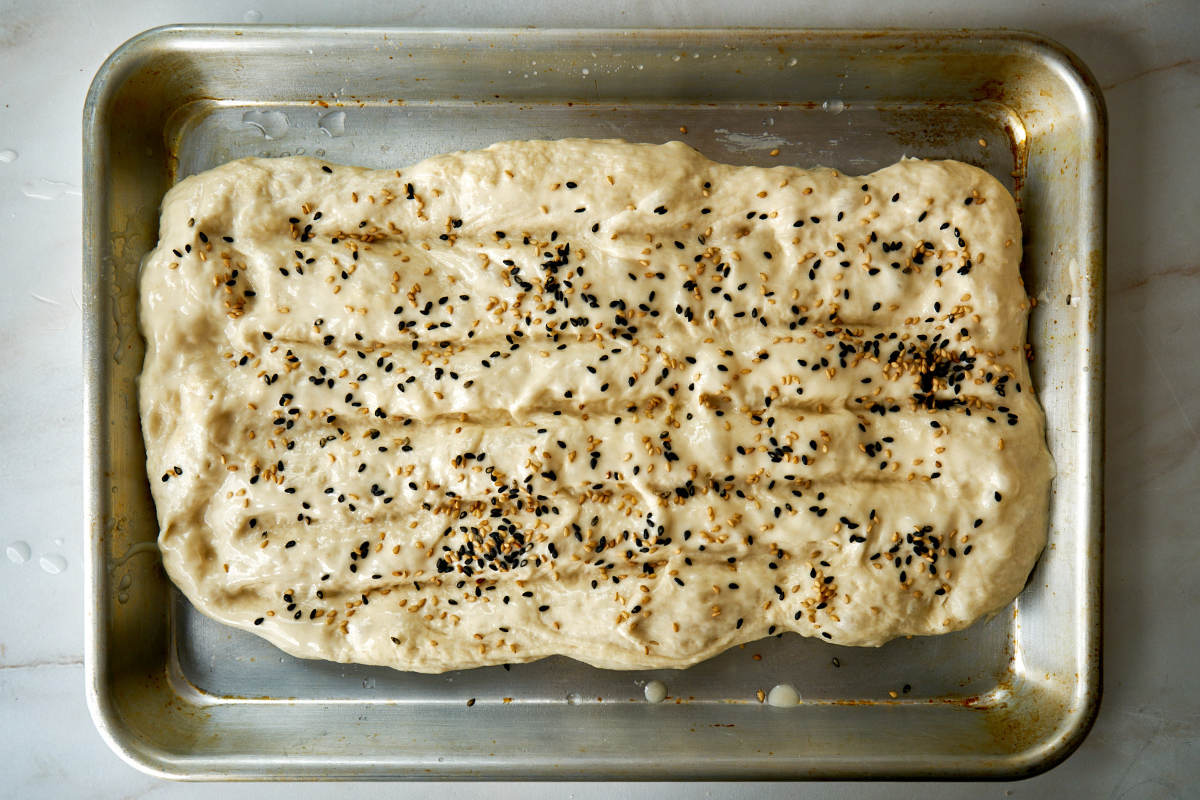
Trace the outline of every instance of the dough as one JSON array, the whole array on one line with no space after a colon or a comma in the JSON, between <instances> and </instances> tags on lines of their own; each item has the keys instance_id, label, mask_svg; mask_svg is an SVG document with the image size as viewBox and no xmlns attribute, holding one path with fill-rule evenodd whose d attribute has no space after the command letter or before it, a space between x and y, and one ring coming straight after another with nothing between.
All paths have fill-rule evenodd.
<instances>
[{"instance_id":1,"label":"dough","mask_svg":"<svg viewBox=\"0 0 1200 800\"><path fill-rule=\"evenodd\" d=\"M195 606L217 620L259 634L293 655L430 672L564 655L604 668L682 668L741 643L788 630L846 645L879 645L894 637L956 631L1014 599L1044 545L1051 464L1023 350L1029 304L1019 276L1020 228L1012 196L987 173L962 163L907 160L860 178L825 169L735 167L711 162L685 145L566 140L500 143L482 151L442 155L402 170L367 170L296 158L238 160L180 182L163 200L159 245L143 262L140 313L147 349L140 385L141 415L165 569Z\"/></svg>"}]
</instances>

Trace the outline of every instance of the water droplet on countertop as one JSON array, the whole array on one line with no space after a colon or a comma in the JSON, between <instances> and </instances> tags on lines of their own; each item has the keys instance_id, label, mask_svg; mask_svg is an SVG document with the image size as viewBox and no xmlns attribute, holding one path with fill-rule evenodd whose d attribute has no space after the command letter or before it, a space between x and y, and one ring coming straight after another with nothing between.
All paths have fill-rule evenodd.
<instances>
[{"instance_id":1,"label":"water droplet on countertop","mask_svg":"<svg viewBox=\"0 0 1200 800\"><path fill-rule=\"evenodd\" d=\"M647 683L644 688L644 695L646 700L651 703L659 703L666 699L667 693L667 687L662 681L652 680Z\"/></svg>"},{"instance_id":2,"label":"water droplet on countertop","mask_svg":"<svg viewBox=\"0 0 1200 800\"><path fill-rule=\"evenodd\" d=\"M6 554L9 560L14 563L19 564L27 562L31 556L31 549L28 543L23 541L17 541L6 546Z\"/></svg>"},{"instance_id":3,"label":"water droplet on countertop","mask_svg":"<svg viewBox=\"0 0 1200 800\"><path fill-rule=\"evenodd\" d=\"M777 707L793 707L799 705L801 697L798 691L790 685L786 684L781 684L773 687L770 691L767 698L767 703L772 706Z\"/></svg>"},{"instance_id":4,"label":"water droplet on countertop","mask_svg":"<svg viewBox=\"0 0 1200 800\"><path fill-rule=\"evenodd\" d=\"M845 105L843 101L839 99L830 99L832 100L827 100L822 103L822 109L832 114L841 114L845 109Z\"/></svg>"},{"instance_id":5,"label":"water droplet on countertop","mask_svg":"<svg viewBox=\"0 0 1200 800\"><path fill-rule=\"evenodd\" d=\"M344 111L339 110L326 113L320 117L318 124L319 129L324 133L335 138L345 135L345 125L346 115Z\"/></svg>"},{"instance_id":6,"label":"water droplet on countertop","mask_svg":"<svg viewBox=\"0 0 1200 800\"><path fill-rule=\"evenodd\" d=\"M590 74L590 72L588 68L583 68L581 71L582 75L586 76Z\"/></svg>"},{"instance_id":7,"label":"water droplet on countertop","mask_svg":"<svg viewBox=\"0 0 1200 800\"><path fill-rule=\"evenodd\" d=\"M570 705L579 705L582 701L582 697L580 693L576 692L572 692L566 695L566 702Z\"/></svg>"},{"instance_id":8,"label":"water droplet on countertop","mask_svg":"<svg viewBox=\"0 0 1200 800\"><path fill-rule=\"evenodd\" d=\"M60 574L67 569L67 562L65 558L58 554L43 555L39 559L39 564L43 571L52 575Z\"/></svg>"},{"instance_id":9,"label":"water droplet on countertop","mask_svg":"<svg viewBox=\"0 0 1200 800\"><path fill-rule=\"evenodd\" d=\"M263 17L262 13L255 9L251 9L246 11L243 18L246 23L258 23L262 21Z\"/></svg>"},{"instance_id":10,"label":"water droplet on countertop","mask_svg":"<svg viewBox=\"0 0 1200 800\"><path fill-rule=\"evenodd\" d=\"M287 132L289 125L288 117L282 112L255 109L244 112L242 122L255 128L268 139L279 139Z\"/></svg>"},{"instance_id":11,"label":"water droplet on countertop","mask_svg":"<svg viewBox=\"0 0 1200 800\"><path fill-rule=\"evenodd\" d=\"M64 543L64 539L60 537L53 539L53 544L57 547L61 547Z\"/></svg>"},{"instance_id":12,"label":"water droplet on countertop","mask_svg":"<svg viewBox=\"0 0 1200 800\"><path fill-rule=\"evenodd\" d=\"M14 162L20 156L15 150L9 149L0 150L0 163L5 163L5 164Z\"/></svg>"},{"instance_id":13,"label":"water droplet on countertop","mask_svg":"<svg viewBox=\"0 0 1200 800\"><path fill-rule=\"evenodd\" d=\"M26 182L22 187L22 194L30 199L49 200L55 200L67 196L82 196L81 188L67 182L41 178L35 181Z\"/></svg>"}]
</instances>

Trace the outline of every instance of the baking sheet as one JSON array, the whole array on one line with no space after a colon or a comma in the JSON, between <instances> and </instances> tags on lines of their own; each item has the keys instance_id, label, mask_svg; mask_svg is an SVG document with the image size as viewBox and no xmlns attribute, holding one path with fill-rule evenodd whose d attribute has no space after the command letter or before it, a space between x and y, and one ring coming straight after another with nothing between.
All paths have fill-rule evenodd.
<instances>
[{"instance_id":1,"label":"baking sheet","mask_svg":"<svg viewBox=\"0 0 1200 800\"><path fill-rule=\"evenodd\" d=\"M1022 34L705 31L432 31L312 28L173 27L143 34L114 54L97 75L85 109L85 363L87 367L88 694L96 724L118 752L142 769L184 778L327 777L711 778L1017 776L1052 766L1082 740L1098 704L1104 149L1104 110L1087 72L1056 46ZM954 158L986 168L1017 192L1026 229L1024 279L1039 302L1031 320L1034 380L1048 415L1048 439L1058 468L1051 508L1050 544L1020 599L989 621L947 636L893 642L879 649L844 648L788 635L739 648L685 671L603 672L566 659L432 675L294 659L254 636L225 628L198 614L164 578L152 543L158 531L144 473L135 384L143 353L136 327L137 262L156 240L157 202L174 181L233 158L307 153L341 163L395 168L444 151L482 147L505 138L611 137L657 142L680 138L713 159L739 164L823 165L862 174L906 156ZM806 701L795 709L773 709L755 698L779 682L797 686ZM671 696L660 706L644 702L643 685L662 680Z\"/></svg>"}]
</instances>

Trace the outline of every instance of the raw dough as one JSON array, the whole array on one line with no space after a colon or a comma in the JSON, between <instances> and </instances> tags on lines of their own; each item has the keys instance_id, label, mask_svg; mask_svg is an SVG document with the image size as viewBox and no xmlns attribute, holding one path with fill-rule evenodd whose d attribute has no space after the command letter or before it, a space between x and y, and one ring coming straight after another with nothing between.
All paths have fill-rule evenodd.
<instances>
[{"instance_id":1,"label":"raw dough","mask_svg":"<svg viewBox=\"0 0 1200 800\"><path fill-rule=\"evenodd\" d=\"M1027 300L1019 275L1020 229L1013 198L987 173L962 163L907 160L857 179L826 169L736 167L711 162L685 145L568 140L501 143L481 151L439 156L402 170L367 170L300 158L238 160L180 182L163 201L159 246L144 261L140 319L147 345L139 399L165 568L195 606L217 620L259 634L294 655L428 672L565 655L605 668L681 667L775 632L792 631L846 645L877 645L899 636L956 631L1013 600L1044 545L1051 464L1024 354Z\"/></svg>"}]
</instances>

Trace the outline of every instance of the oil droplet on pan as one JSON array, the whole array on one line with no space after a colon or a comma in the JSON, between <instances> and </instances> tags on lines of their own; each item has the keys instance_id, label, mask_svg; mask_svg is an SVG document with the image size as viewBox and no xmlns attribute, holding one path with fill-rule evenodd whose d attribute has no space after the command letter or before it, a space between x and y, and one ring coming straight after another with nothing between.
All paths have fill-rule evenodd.
<instances>
[{"instance_id":1,"label":"oil droplet on pan","mask_svg":"<svg viewBox=\"0 0 1200 800\"><path fill-rule=\"evenodd\" d=\"M334 138L343 136L345 133L345 122L346 116L345 112L340 110L327 113L320 117L318 124L319 129L324 133Z\"/></svg>"},{"instance_id":2,"label":"oil droplet on pan","mask_svg":"<svg viewBox=\"0 0 1200 800\"><path fill-rule=\"evenodd\" d=\"M283 112L260 110L255 109L244 112L242 122L255 128L268 139L279 139L287 132L289 125L287 116Z\"/></svg>"},{"instance_id":3,"label":"oil droplet on pan","mask_svg":"<svg viewBox=\"0 0 1200 800\"><path fill-rule=\"evenodd\" d=\"M768 695L767 700L768 704L775 707L793 707L799 705L801 697L795 688L787 684L781 684L773 687Z\"/></svg>"},{"instance_id":4,"label":"oil droplet on pan","mask_svg":"<svg viewBox=\"0 0 1200 800\"><path fill-rule=\"evenodd\" d=\"M659 703L666 699L667 693L667 686L661 681L653 680L648 682L644 688L644 695L646 700L651 703Z\"/></svg>"}]
</instances>

